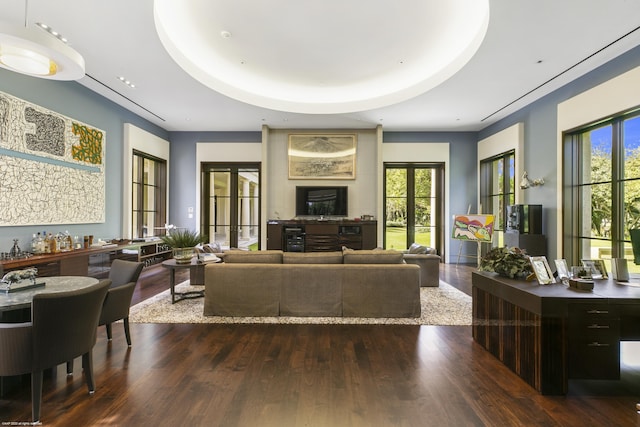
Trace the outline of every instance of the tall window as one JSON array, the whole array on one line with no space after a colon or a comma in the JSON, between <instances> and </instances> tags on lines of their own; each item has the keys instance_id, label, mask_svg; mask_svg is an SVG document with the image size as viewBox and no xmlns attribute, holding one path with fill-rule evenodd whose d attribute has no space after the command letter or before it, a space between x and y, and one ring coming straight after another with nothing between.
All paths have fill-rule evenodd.
<instances>
[{"instance_id":1,"label":"tall window","mask_svg":"<svg viewBox=\"0 0 640 427\"><path fill-rule=\"evenodd\" d=\"M506 206L511 205L515 203L515 182L514 178L515 170L515 155L513 150L488 159L481 161L480 168L480 202L482 206L482 214L495 214L494 235L493 243L500 247L504 246L504 233L506 222Z\"/></svg>"},{"instance_id":2,"label":"tall window","mask_svg":"<svg viewBox=\"0 0 640 427\"><path fill-rule=\"evenodd\" d=\"M407 248L412 242L438 249L439 254L443 255L442 241L443 193L444 164L399 164L385 163L385 201L384 242L385 248L401 250Z\"/></svg>"},{"instance_id":3,"label":"tall window","mask_svg":"<svg viewBox=\"0 0 640 427\"><path fill-rule=\"evenodd\" d=\"M633 269L633 256L628 229L640 228L640 111L618 116L578 130L565 135L564 156L564 185L565 191L563 203L564 213L564 258L573 263L578 263L582 259L604 259L608 265L612 257L630 259L631 270L640 271L638 268Z\"/></svg>"},{"instance_id":4,"label":"tall window","mask_svg":"<svg viewBox=\"0 0 640 427\"><path fill-rule=\"evenodd\" d=\"M164 234L163 228L166 221L166 161L134 150L133 154L132 210L132 238L138 238Z\"/></svg>"}]
</instances>

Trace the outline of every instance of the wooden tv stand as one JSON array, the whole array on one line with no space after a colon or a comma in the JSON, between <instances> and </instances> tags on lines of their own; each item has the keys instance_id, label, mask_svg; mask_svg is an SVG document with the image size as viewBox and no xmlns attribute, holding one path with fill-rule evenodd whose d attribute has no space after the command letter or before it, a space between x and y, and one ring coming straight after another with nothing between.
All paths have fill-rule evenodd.
<instances>
[{"instance_id":1,"label":"wooden tv stand","mask_svg":"<svg viewBox=\"0 0 640 427\"><path fill-rule=\"evenodd\" d=\"M340 251L343 246L353 249L374 249L377 245L377 221L368 221L346 220L298 219L296 220L268 220L267 225L267 249L302 252Z\"/></svg>"}]
</instances>

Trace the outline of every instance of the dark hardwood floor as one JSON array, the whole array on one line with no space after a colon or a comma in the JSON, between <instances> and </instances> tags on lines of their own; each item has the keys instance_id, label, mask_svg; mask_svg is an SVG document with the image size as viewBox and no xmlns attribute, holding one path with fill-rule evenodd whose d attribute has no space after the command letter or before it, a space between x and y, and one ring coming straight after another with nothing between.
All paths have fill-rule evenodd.
<instances>
[{"instance_id":1,"label":"dark hardwood floor","mask_svg":"<svg viewBox=\"0 0 640 427\"><path fill-rule=\"evenodd\" d=\"M127 348L121 325L114 325L114 341L107 342L104 328L100 328L94 356L97 390L93 396L88 396L79 362L72 376L66 377L64 365L45 378L42 412L43 425L190 426L520 426L640 426L635 404L640 400L640 367L623 366L623 380L614 382L572 383L568 396L541 396L472 340L470 326L330 325L295 325L131 324L133 347ZM0 424L29 421L31 415L29 376L0 399ZM144 270L135 298L136 302L168 288L168 273L159 266ZM470 289L471 266L442 265L442 279L463 290Z\"/></svg>"}]
</instances>

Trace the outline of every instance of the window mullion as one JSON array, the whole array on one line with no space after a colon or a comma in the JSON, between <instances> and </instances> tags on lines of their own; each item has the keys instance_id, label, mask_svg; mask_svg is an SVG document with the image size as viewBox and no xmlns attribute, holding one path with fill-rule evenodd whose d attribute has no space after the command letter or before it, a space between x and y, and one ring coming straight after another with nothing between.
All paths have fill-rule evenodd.
<instances>
[{"instance_id":1,"label":"window mullion","mask_svg":"<svg viewBox=\"0 0 640 427\"><path fill-rule=\"evenodd\" d=\"M612 197L612 219L611 230L612 250L612 257L617 258L624 258L624 157L624 146L622 136L622 120L617 120L612 123L612 187L611 191Z\"/></svg>"}]
</instances>

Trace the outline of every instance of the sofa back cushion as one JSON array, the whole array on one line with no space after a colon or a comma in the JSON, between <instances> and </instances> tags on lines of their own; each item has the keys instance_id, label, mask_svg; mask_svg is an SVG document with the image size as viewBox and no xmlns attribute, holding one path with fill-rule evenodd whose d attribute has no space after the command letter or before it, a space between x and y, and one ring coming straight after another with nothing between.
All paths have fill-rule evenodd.
<instances>
[{"instance_id":1,"label":"sofa back cushion","mask_svg":"<svg viewBox=\"0 0 640 427\"><path fill-rule=\"evenodd\" d=\"M225 263L254 263L277 264L282 264L283 251L278 250L250 251L232 250L224 253L223 259Z\"/></svg>"},{"instance_id":2,"label":"sofa back cushion","mask_svg":"<svg viewBox=\"0 0 640 427\"><path fill-rule=\"evenodd\" d=\"M285 252L283 254L283 263L286 264L343 264L343 254L339 251L335 251L333 252L311 252L307 253Z\"/></svg>"},{"instance_id":3,"label":"sofa back cushion","mask_svg":"<svg viewBox=\"0 0 640 427\"><path fill-rule=\"evenodd\" d=\"M402 252L391 250L347 250L349 249L343 251L343 264L400 264L404 263Z\"/></svg>"}]
</instances>

